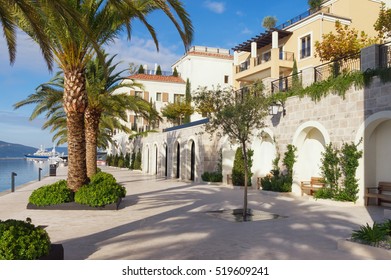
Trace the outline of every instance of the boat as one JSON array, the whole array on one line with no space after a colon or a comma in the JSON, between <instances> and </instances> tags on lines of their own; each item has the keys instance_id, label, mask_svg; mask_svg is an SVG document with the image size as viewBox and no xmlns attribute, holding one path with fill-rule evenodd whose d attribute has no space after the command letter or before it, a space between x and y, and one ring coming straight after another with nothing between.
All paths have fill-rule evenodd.
<instances>
[{"instance_id":1,"label":"boat","mask_svg":"<svg viewBox=\"0 0 391 280\"><path fill-rule=\"evenodd\" d=\"M47 160L51 157L58 157L61 155L55 151L55 148L52 149L52 151L49 151L43 148L41 144L40 150L39 148L35 153L31 154L26 154L25 157L26 159L31 160L36 160L40 161Z\"/></svg>"}]
</instances>

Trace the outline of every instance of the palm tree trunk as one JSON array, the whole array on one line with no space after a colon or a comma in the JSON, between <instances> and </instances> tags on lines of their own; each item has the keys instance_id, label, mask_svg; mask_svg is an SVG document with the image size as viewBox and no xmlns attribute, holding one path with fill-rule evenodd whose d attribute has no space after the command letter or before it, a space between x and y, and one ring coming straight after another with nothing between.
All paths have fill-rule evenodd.
<instances>
[{"instance_id":1,"label":"palm tree trunk","mask_svg":"<svg viewBox=\"0 0 391 280\"><path fill-rule=\"evenodd\" d=\"M86 154L87 176L90 178L97 173L97 142L99 126L100 116L101 114L93 109L87 108L85 115L85 123L86 145Z\"/></svg>"},{"instance_id":2,"label":"palm tree trunk","mask_svg":"<svg viewBox=\"0 0 391 280\"><path fill-rule=\"evenodd\" d=\"M85 137L84 114L88 103L86 90L85 89L85 78L83 69L75 69L71 70L64 70L64 109L67 115L68 145L68 175L67 182L68 186L71 190L76 191L88 181L86 170L86 152Z\"/></svg>"}]
</instances>

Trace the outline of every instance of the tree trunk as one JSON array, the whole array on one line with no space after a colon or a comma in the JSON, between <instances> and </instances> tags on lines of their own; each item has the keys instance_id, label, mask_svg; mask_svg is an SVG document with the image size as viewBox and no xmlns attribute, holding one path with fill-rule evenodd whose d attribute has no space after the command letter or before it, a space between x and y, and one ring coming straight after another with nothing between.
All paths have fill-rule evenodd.
<instances>
[{"instance_id":1,"label":"tree trunk","mask_svg":"<svg viewBox=\"0 0 391 280\"><path fill-rule=\"evenodd\" d=\"M244 171L245 175L244 182L244 194L243 213L243 221L246 221L247 219L247 213L248 201L247 197L248 191L248 161L247 154L246 143L242 143L242 147L244 160Z\"/></svg>"},{"instance_id":2,"label":"tree trunk","mask_svg":"<svg viewBox=\"0 0 391 280\"><path fill-rule=\"evenodd\" d=\"M97 142L99 127L100 117L101 113L93 109L87 108L85 114L85 124L86 146L86 156L87 176L90 178L97 173Z\"/></svg>"},{"instance_id":3,"label":"tree trunk","mask_svg":"<svg viewBox=\"0 0 391 280\"><path fill-rule=\"evenodd\" d=\"M83 69L76 69L70 70L64 69L64 109L67 115L68 145L68 175L67 182L68 186L71 190L76 191L87 182L86 163L85 128L84 125L84 113L87 106L87 96L85 88L85 78Z\"/></svg>"}]
</instances>

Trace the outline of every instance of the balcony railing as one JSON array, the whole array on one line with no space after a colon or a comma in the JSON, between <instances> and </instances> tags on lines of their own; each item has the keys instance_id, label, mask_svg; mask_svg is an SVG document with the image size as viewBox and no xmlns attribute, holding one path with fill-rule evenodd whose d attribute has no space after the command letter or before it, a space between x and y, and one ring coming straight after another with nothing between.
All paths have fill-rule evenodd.
<instances>
[{"instance_id":1,"label":"balcony railing","mask_svg":"<svg viewBox=\"0 0 391 280\"><path fill-rule=\"evenodd\" d=\"M306 18L315 13L319 11L325 12L327 13L329 12L329 8L327 7L321 7L323 8L316 9L312 9L308 10L297 16L291 19L276 27L276 29L281 29L279 30L286 28L291 25Z\"/></svg>"},{"instance_id":2,"label":"balcony railing","mask_svg":"<svg viewBox=\"0 0 391 280\"><path fill-rule=\"evenodd\" d=\"M250 68L250 61L248 58L247 60L241 63L238 68L238 72L241 72L246 70Z\"/></svg>"},{"instance_id":3,"label":"balcony railing","mask_svg":"<svg viewBox=\"0 0 391 280\"><path fill-rule=\"evenodd\" d=\"M157 70L144 70L144 74L151 75L157 75ZM161 71L161 75L164 76L173 76L173 72L171 71ZM179 76L179 73L178 74Z\"/></svg>"},{"instance_id":4,"label":"balcony railing","mask_svg":"<svg viewBox=\"0 0 391 280\"><path fill-rule=\"evenodd\" d=\"M331 77L336 77L342 73L346 73L354 71L361 71L361 66L360 53L358 53L335 61L329 62L321 65L314 68L315 74L314 82L318 82L321 81L326 80Z\"/></svg>"},{"instance_id":5,"label":"balcony railing","mask_svg":"<svg viewBox=\"0 0 391 280\"><path fill-rule=\"evenodd\" d=\"M282 60L290 61L294 61L294 54L293 52L283 51L284 52L280 52L279 55L279 59Z\"/></svg>"},{"instance_id":6,"label":"balcony railing","mask_svg":"<svg viewBox=\"0 0 391 280\"><path fill-rule=\"evenodd\" d=\"M271 60L271 56L267 56L265 57L261 56L257 56L256 61L255 59L255 63L256 67L258 65L260 65L267 62Z\"/></svg>"},{"instance_id":7,"label":"balcony railing","mask_svg":"<svg viewBox=\"0 0 391 280\"><path fill-rule=\"evenodd\" d=\"M271 82L271 91L272 93L285 92L293 88L302 86L302 72L300 71L299 73L293 74L289 76L278 79Z\"/></svg>"}]
</instances>

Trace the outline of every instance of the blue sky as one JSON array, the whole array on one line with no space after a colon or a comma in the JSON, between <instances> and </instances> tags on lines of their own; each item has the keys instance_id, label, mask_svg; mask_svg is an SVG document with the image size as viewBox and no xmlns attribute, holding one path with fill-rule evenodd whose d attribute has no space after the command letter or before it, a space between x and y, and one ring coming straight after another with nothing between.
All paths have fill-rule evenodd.
<instances>
[{"instance_id":1,"label":"blue sky","mask_svg":"<svg viewBox=\"0 0 391 280\"><path fill-rule=\"evenodd\" d=\"M190 15L195 31L193 45L225 48L230 49L264 31L261 25L262 19L266 16L275 16L278 20L277 25L304 12L308 8L307 0L283 0L277 1L255 0L183 0L186 9ZM49 80L54 73L49 73L38 48L26 35L20 33L17 40L17 55L15 64L10 66L7 48L2 35L0 38L0 140L20 144L37 147L41 145L52 147L52 136L49 131L40 129L44 119L38 119L32 122L28 120L33 108L29 106L14 110L12 105L33 93L38 85ZM157 63L165 70L169 70L171 65L184 54L185 50L179 36L170 21L160 12L155 12L147 19L155 27L160 45L160 52L158 53L145 27L138 23L134 23L131 42L124 36L120 37L112 44L106 47L107 51L111 54L117 54L118 59L123 62L119 70L125 69L129 63L146 64L151 68Z\"/></svg>"}]
</instances>

